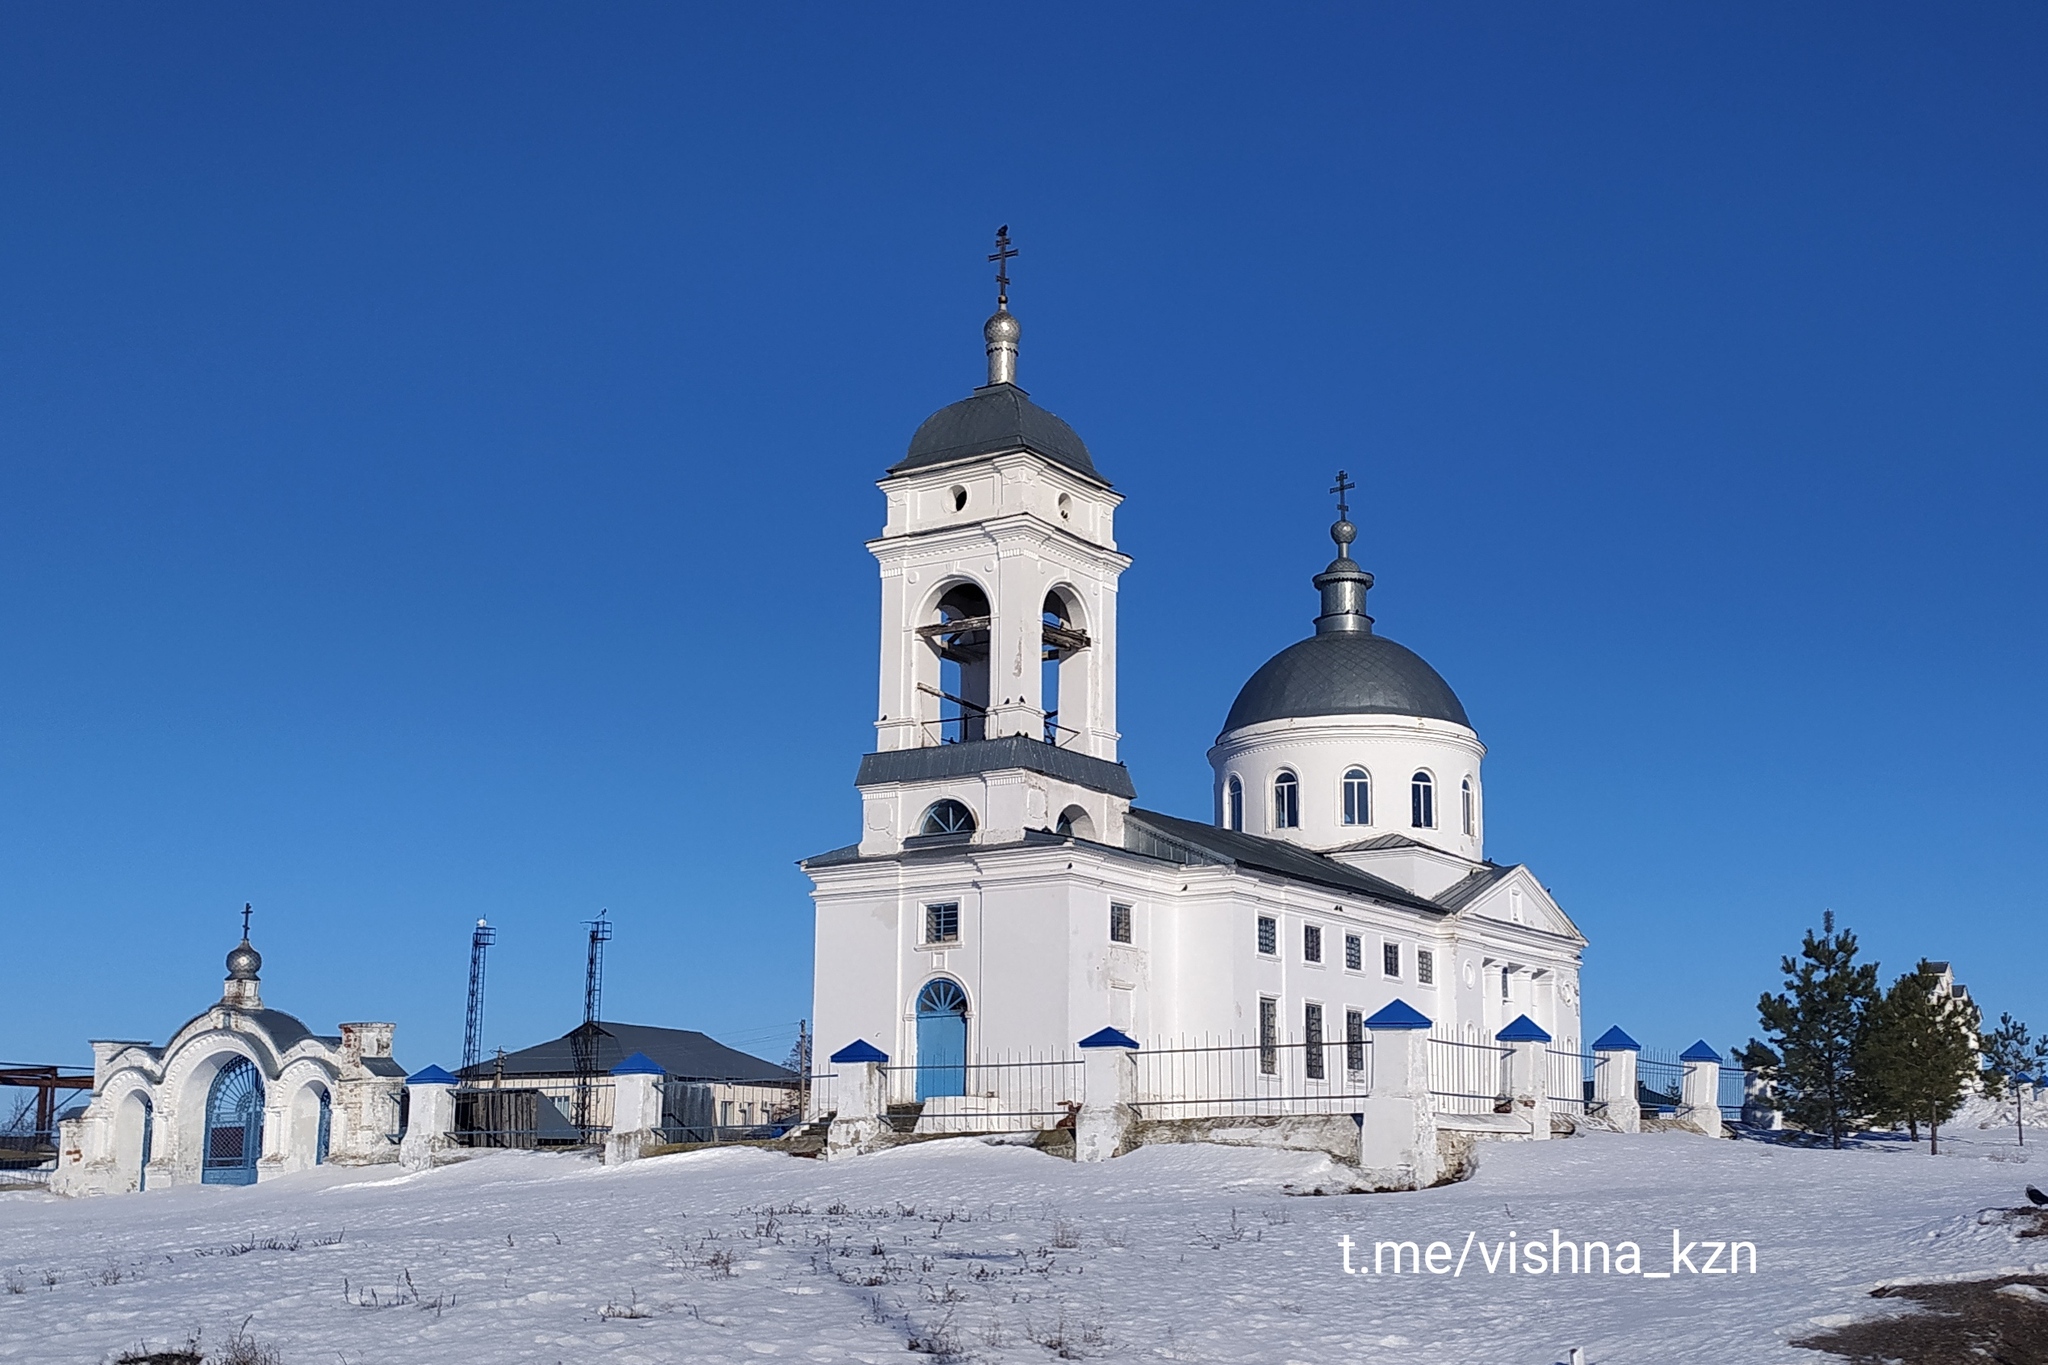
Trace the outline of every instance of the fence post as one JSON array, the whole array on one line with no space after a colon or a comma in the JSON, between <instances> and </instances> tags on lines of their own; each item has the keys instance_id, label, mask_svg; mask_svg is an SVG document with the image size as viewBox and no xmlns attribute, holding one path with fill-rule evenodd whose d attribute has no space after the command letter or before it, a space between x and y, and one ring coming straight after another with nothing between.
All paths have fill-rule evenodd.
<instances>
[{"instance_id":1,"label":"fence post","mask_svg":"<svg viewBox=\"0 0 2048 1365\"><path fill-rule=\"evenodd\" d=\"M638 1159L645 1149L659 1144L662 1113L662 1085L665 1071L642 1052L637 1051L610 1070L614 1086L612 1126L605 1145L603 1160L605 1165L619 1165Z\"/></svg>"},{"instance_id":2,"label":"fence post","mask_svg":"<svg viewBox=\"0 0 2048 1365\"><path fill-rule=\"evenodd\" d=\"M400 1144L400 1163L403 1169L414 1171L426 1170L456 1148L454 1140L455 1118L453 1095L458 1079L438 1066L431 1065L407 1078L408 1104L407 1128Z\"/></svg>"},{"instance_id":3,"label":"fence post","mask_svg":"<svg viewBox=\"0 0 2048 1365\"><path fill-rule=\"evenodd\" d=\"M1640 1045L1617 1026L1613 1026L1592 1044L1596 1059L1594 1100L1602 1107L1600 1115L1610 1127L1620 1132L1635 1133L1640 1131L1640 1105L1636 1066Z\"/></svg>"},{"instance_id":4,"label":"fence post","mask_svg":"<svg viewBox=\"0 0 2048 1365\"><path fill-rule=\"evenodd\" d=\"M1700 1040L1680 1055L1684 1068L1681 1093L1680 1122L1707 1136L1720 1137L1723 1131L1719 1100L1719 1077L1722 1058L1705 1040Z\"/></svg>"},{"instance_id":5,"label":"fence post","mask_svg":"<svg viewBox=\"0 0 2048 1365\"><path fill-rule=\"evenodd\" d=\"M1077 1043L1084 1050L1082 1104L1075 1121L1075 1161L1080 1162L1104 1162L1119 1154L1130 1135L1137 1115L1133 1107L1136 1096L1135 1052L1139 1046L1136 1040L1114 1028L1105 1028Z\"/></svg>"},{"instance_id":6,"label":"fence post","mask_svg":"<svg viewBox=\"0 0 2048 1365\"><path fill-rule=\"evenodd\" d=\"M829 1126L824 1154L827 1158L855 1154L876 1144L885 1129L885 1071L888 1056L862 1038L832 1054L829 1061L841 1069L837 1111Z\"/></svg>"},{"instance_id":7,"label":"fence post","mask_svg":"<svg viewBox=\"0 0 2048 1365\"><path fill-rule=\"evenodd\" d=\"M1429 1018L1397 998L1364 1021L1371 1041L1371 1079L1368 1096L1360 1102L1359 1164L1378 1189L1423 1189L1436 1183L1440 1170L1437 1136L1429 1099Z\"/></svg>"},{"instance_id":8,"label":"fence post","mask_svg":"<svg viewBox=\"0 0 2048 1365\"><path fill-rule=\"evenodd\" d=\"M1511 1045L1510 1068L1510 1091L1514 1112L1527 1118L1531 1124L1531 1139L1546 1140L1550 1138L1549 1066L1547 1049L1552 1037L1525 1014L1519 1016L1495 1035L1497 1042Z\"/></svg>"}]
</instances>

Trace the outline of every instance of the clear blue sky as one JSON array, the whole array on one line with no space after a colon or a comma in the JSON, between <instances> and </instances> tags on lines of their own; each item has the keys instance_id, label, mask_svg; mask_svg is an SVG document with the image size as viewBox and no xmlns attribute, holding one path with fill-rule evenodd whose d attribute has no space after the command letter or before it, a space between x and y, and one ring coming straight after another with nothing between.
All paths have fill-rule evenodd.
<instances>
[{"instance_id":1,"label":"clear blue sky","mask_svg":"<svg viewBox=\"0 0 2048 1365\"><path fill-rule=\"evenodd\" d=\"M1831 906L1887 966L1951 957L1986 1005L2048 1021L2042 989L2044 443L2048 366L2048 13L2037 6L1025 6L44 6L0 13L0 1059L82 1061L86 1037L161 1038L216 996L242 902L254 901L267 999L324 1029L345 1018L397 1019L402 1061L451 1065L459 1054L469 926L499 925L486 1042L520 1047L580 1017L582 919L610 908L609 1017L702 1028L774 1054L809 1001L811 911L795 860L856 836L855 761L873 740L878 477L925 415L979 383L992 228L1012 224L1024 385L1078 428L1123 494L1122 726L1143 804L1206 818L1209 746L1241 681L1310 625L1334 468L1352 470L1379 626L1440 667L1487 740L1490 854L1531 864L1588 933L1587 1022L1667 1045L1746 1038L1779 956Z\"/></svg>"}]
</instances>

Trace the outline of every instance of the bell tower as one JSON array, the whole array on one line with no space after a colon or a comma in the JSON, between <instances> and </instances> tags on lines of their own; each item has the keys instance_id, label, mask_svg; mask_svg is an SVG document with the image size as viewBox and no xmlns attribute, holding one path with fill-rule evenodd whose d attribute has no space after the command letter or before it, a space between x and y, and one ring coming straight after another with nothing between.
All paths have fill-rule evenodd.
<instances>
[{"instance_id":1,"label":"bell tower","mask_svg":"<svg viewBox=\"0 0 2048 1365\"><path fill-rule=\"evenodd\" d=\"M879 483L888 509L882 535L867 545L879 562L882 593L877 751L862 762L863 853L894 852L925 839L1005 843L1042 831L1092 838L1118 837L1131 794L1129 776L1116 760L1116 582L1130 560L1115 549L1112 518L1120 500L1071 426L1033 402L1016 381L1021 326L1007 307L1007 262L1016 255L1005 227L996 239L998 306L983 328L988 382L923 422L906 452Z\"/></svg>"}]
</instances>

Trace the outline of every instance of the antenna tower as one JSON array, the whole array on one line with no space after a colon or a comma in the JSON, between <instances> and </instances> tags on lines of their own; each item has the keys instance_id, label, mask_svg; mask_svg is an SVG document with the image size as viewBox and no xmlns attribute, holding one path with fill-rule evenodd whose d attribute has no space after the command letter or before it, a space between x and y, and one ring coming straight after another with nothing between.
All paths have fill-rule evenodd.
<instances>
[{"instance_id":1,"label":"antenna tower","mask_svg":"<svg viewBox=\"0 0 2048 1365\"><path fill-rule=\"evenodd\" d=\"M598 1049L604 944L611 939L612 927L606 916L607 911L601 909L599 917L587 923L588 933L583 1023L575 1033L573 1051L576 1070L575 1122L587 1140L596 1123L592 1104L598 1070Z\"/></svg>"},{"instance_id":2,"label":"antenna tower","mask_svg":"<svg viewBox=\"0 0 2048 1365\"><path fill-rule=\"evenodd\" d=\"M473 933L465 1032L461 1076L466 1084L475 1084L475 1071L481 1060L481 1032L483 1017L486 959L486 951L495 941L495 930L480 918Z\"/></svg>"}]
</instances>

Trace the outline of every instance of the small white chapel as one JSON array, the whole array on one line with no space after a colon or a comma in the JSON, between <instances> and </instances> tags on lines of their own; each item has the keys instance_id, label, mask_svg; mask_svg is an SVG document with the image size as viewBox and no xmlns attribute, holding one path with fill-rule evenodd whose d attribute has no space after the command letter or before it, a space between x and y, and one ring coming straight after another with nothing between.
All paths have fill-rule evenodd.
<instances>
[{"instance_id":1,"label":"small white chapel","mask_svg":"<svg viewBox=\"0 0 2048 1365\"><path fill-rule=\"evenodd\" d=\"M1200 1040L1265 1047L1357 1041L1374 1014L1398 1002L1425 1017L1436 1038L1481 1042L1525 1014L1569 1052L1581 1048L1579 976L1586 940L1529 869L1486 859L1485 745L1451 685L1424 659L1376 630L1340 474L1333 558L1312 574L1313 632L1258 667L1229 705L1211 750L1215 804L1204 820L1143 809L1117 747L1117 580L1131 561L1117 549L1113 522L1121 499L1079 435L1017 385L1019 330L1001 274L997 310L984 327L988 382L925 420L879 484L887 510L873 552L881 578L880 681L876 749L859 760L860 838L801 863L815 886L815 1032L824 1053L859 1042L918 1074L917 1099L954 1094L968 1067L997 1058L1059 1055L1106 1027L1153 1048Z\"/></svg>"}]
</instances>

